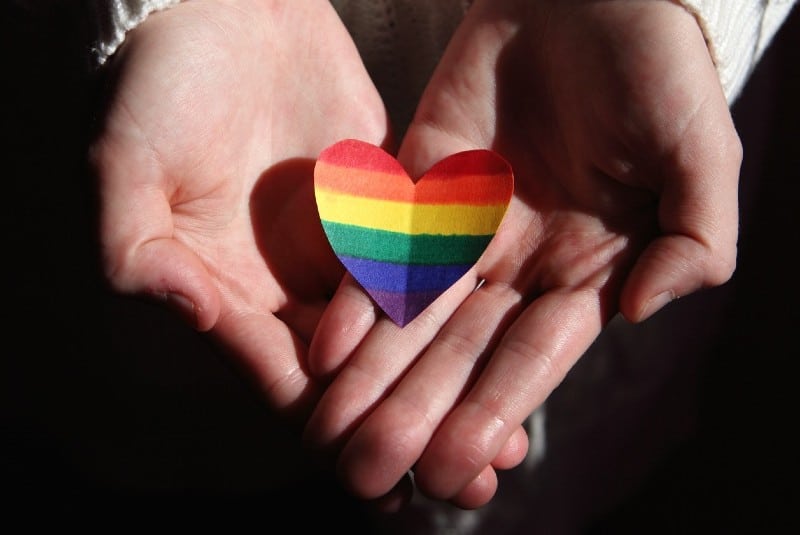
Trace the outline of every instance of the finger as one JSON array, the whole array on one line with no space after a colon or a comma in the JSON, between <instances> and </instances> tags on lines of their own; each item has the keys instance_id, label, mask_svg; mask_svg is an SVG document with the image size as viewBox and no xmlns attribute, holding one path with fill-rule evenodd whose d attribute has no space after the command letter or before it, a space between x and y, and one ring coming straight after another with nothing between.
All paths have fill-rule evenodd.
<instances>
[{"instance_id":1,"label":"finger","mask_svg":"<svg viewBox=\"0 0 800 535\"><path fill-rule=\"evenodd\" d=\"M322 380L328 380L335 375L373 327L380 316L380 312L366 291L347 273L343 278L336 292L323 313L309 350L309 369L314 376Z\"/></svg>"},{"instance_id":2,"label":"finger","mask_svg":"<svg viewBox=\"0 0 800 535\"><path fill-rule=\"evenodd\" d=\"M239 368L243 375L266 400L269 406L285 416L290 422L300 424L306 421L322 391L304 366L307 352L307 343L282 321L271 314L241 314L222 314L211 334Z\"/></svg>"},{"instance_id":3,"label":"finger","mask_svg":"<svg viewBox=\"0 0 800 535\"><path fill-rule=\"evenodd\" d=\"M452 504L462 509L477 509L487 504L494 496L498 487L498 481L496 471L490 466L486 466L479 474L454 496L449 500Z\"/></svg>"},{"instance_id":4,"label":"finger","mask_svg":"<svg viewBox=\"0 0 800 535\"><path fill-rule=\"evenodd\" d=\"M492 500L498 488L497 469L509 469L515 467L524 459L527 452L528 444L527 433L521 425L513 434L503 447L500 453L490 465L484 468L477 477L470 482L453 497L448 501L461 509L476 509L485 505Z\"/></svg>"},{"instance_id":5,"label":"finger","mask_svg":"<svg viewBox=\"0 0 800 535\"><path fill-rule=\"evenodd\" d=\"M710 95L695 113L676 147L663 167L667 169L659 209L659 223L664 235L652 242L637 261L622 291L620 305L621 312L631 321L642 321L673 299L689 294L699 289L720 285L729 280L735 269L738 233L738 183L742 157L742 148L723 94L720 88L716 94ZM717 76L713 71L708 76Z\"/></svg>"},{"instance_id":6,"label":"finger","mask_svg":"<svg viewBox=\"0 0 800 535\"><path fill-rule=\"evenodd\" d=\"M514 2L475 2L459 24L427 85L398 152L398 159L413 178L419 176L432 165L446 156L465 150L490 148L496 139L497 119L494 100L497 93L496 76L484 76L480 73L496 73L500 56L522 17Z\"/></svg>"},{"instance_id":7,"label":"finger","mask_svg":"<svg viewBox=\"0 0 800 535\"><path fill-rule=\"evenodd\" d=\"M219 313L219 297L208 272L200 259L184 245L173 239L172 207L161 185L162 170L151 154L128 141L116 141L112 138L92 147L89 155L93 170L100 182L102 199L99 225L103 266L107 280L116 291L127 294L148 296L165 302L178 310L189 323L200 331L206 331L214 325Z\"/></svg>"},{"instance_id":8,"label":"finger","mask_svg":"<svg viewBox=\"0 0 800 535\"><path fill-rule=\"evenodd\" d=\"M103 244L103 263L107 278L114 289L122 293L146 296L163 301L177 309L190 324L202 332L210 329L216 321L220 310L219 297L211 277L202 261L186 246L171 237L171 208L159 191L128 191L105 192L108 199L101 216L101 240Z\"/></svg>"},{"instance_id":9,"label":"finger","mask_svg":"<svg viewBox=\"0 0 800 535\"><path fill-rule=\"evenodd\" d=\"M315 302L290 301L282 306L274 315L290 328L303 342L305 346L309 346L328 302L322 299Z\"/></svg>"},{"instance_id":10,"label":"finger","mask_svg":"<svg viewBox=\"0 0 800 535\"><path fill-rule=\"evenodd\" d=\"M523 462L528 453L529 445L529 440L527 431L523 425L520 425L511 435L502 448L497 456L492 460L491 464L495 469L502 470L506 470L514 468Z\"/></svg>"},{"instance_id":11,"label":"finger","mask_svg":"<svg viewBox=\"0 0 800 535\"><path fill-rule=\"evenodd\" d=\"M191 325L199 331L208 331L215 325L220 309L219 295L204 265L196 255L182 244L175 240L162 238L149 241L136 248L127 261L124 270L115 272L114 283L116 289L127 293L147 296L162 301L175 310Z\"/></svg>"},{"instance_id":12,"label":"finger","mask_svg":"<svg viewBox=\"0 0 800 535\"><path fill-rule=\"evenodd\" d=\"M339 460L340 470L351 478L350 484L369 495L385 493L419 459L437 428L481 371L484 362L495 346L499 336L513 318L521 302L519 294L505 285L486 283L471 294L425 350L424 356L415 363L393 390L363 421L343 449ZM492 455L479 469L490 463L497 455Z\"/></svg>"},{"instance_id":13,"label":"finger","mask_svg":"<svg viewBox=\"0 0 800 535\"><path fill-rule=\"evenodd\" d=\"M385 316L381 316L327 389L306 426L304 440L309 448L325 456L334 456L366 416L387 396L433 338L447 319L473 289L477 281L473 270L466 274L416 318L402 329ZM393 472L395 476L392 484L363 489L362 497L373 498L385 494L412 465L406 464L401 470ZM386 427L392 427L392 423L388 422ZM394 423L401 428L401 422Z\"/></svg>"},{"instance_id":14,"label":"finger","mask_svg":"<svg viewBox=\"0 0 800 535\"><path fill-rule=\"evenodd\" d=\"M387 514L396 513L402 510L412 500L414 491L413 482L410 474L406 474L396 486L388 493L371 501L370 503L374 509L381 513Z\"/></svg>"},{"instance_id":15,"label":"finger","mask_svg":"<svg viewBox=\"0 0 800 535\"><path fill-rule=\"evenodd\" d=\"M601 302L595 289L572 291L552 291L535 300L510 327L482 372L477 382L438 428L415 468L416 484L427 495L447 499L455 495L490 463L528 415L532 413L560 383L569 370L590 345L601 329Z\"/></svg>"}]
</instances>

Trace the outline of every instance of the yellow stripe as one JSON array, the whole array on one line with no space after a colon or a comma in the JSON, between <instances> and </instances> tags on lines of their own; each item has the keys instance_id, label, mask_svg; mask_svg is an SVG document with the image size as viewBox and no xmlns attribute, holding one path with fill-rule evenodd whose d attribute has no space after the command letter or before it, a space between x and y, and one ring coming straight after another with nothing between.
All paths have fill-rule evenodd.
<instances>
[{"instance_id":1,"label":"yellow stripe","mask_svg":"<svg viewBox=\"0 0 800 535\"><path fill-rule=\"evenodd\" d=\"M326 221L407 234L485 235L494 234L506 210L506 204L482 206L455 204L429 205L371 199L336 193L317 187L316 197L320 218Z\"/></svg>"}]
</instances>

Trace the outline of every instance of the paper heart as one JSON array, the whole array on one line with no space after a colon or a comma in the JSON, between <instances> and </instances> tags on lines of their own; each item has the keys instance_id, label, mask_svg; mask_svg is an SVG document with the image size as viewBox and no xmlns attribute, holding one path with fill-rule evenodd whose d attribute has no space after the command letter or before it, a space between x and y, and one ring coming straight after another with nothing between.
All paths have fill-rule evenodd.
<instances>
[{"instance_id":1,"label":"paper heart","mask_svg":"<svg viewBox=\"0 0 800 535\"><path fill-rule=\"evenodd\" d=\"M323 228L335 253L345 267L388 316L401 327L410 322L467 272L481 256L493 237L504 216L513 191L513 174L510 165L496 153L488 150L471 150L452 155L437 163L415 183L396 159L378 146L348 138L323 150L315 164L314 179L316 201Z\"/></svg>"}]
</instances>

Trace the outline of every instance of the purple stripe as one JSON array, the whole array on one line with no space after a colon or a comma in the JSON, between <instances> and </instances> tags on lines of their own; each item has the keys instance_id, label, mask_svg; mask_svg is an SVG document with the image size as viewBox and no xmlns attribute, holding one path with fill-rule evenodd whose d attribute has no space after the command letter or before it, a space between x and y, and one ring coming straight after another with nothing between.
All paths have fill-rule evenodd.
<instances>
[{"instance_id":1,"label":"purple stripe","mask_svg":"<svg viewBox=\"0 0 800 535\"><path fill-rule=\"evenodd\" d=\"M401 327L403 327L418 315L444 292L439 291L419 292L406 293L374 290L367 289L367 291L390 318Z\"/></svg>"}]
</instances>

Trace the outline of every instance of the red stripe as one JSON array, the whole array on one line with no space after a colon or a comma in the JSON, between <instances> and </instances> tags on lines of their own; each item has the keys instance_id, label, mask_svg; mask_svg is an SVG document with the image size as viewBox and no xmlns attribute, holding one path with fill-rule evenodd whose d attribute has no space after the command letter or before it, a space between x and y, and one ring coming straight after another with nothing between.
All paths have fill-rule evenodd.
<instances>
[{"instance_id":1,"label":"red stripe","mask_svg":"<svg viewBox=\"0 0 800 535\"><path fill-rule=\"evenodd\" d=\"M406 202L430 204L454 204L483 205L508 203L513 192L513 176L510 166L494 152L482 150L468 151L450 156L433 166L415 185L396 159L378 147L355 140L345 140L334 145L322 152L315 169L315 187L360 197Z\"/></svg>"}]
</instances>

